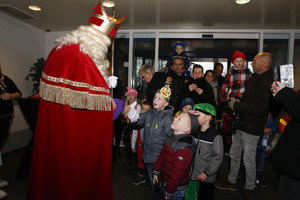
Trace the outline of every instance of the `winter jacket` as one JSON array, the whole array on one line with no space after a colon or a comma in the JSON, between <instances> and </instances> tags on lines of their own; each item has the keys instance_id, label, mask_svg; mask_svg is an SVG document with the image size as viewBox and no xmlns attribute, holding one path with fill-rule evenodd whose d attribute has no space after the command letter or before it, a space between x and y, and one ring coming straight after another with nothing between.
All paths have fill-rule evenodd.
<instances>
[{"instance_id":1,"label":"winter jacket","mask_svg":"<svg viewBox=\"0 0 300 200\"><path fill-rule=\"evenodd\" d=\"M231 97L241 99L242 97L250 77L251 77L251 71L246 67L242 69L237 70L233 65L228 71L228 73L226 74L224 82L222 86L221 91L220 97L221 101L229 101Z\"/></svg>"},{"instance_id":2,"label":"winter jacket","mask_svg":"<svg viewBox=\"0 0 300 200\"><path fill-rule=\"evenodd\" d=\"M272 82L273 77L271 69L261 74L254 73L250 80L244 93L241 102L235 102L233 106L234 110L239 114L239 118L237 124L237 130L240 130L252 135L260 136L264 134L264 130L269 113L269 104L271 96L271 92L270 90Z\"/></svg>"},{"instance_id":3,"label":"winter jacket","mask_svg":"<svg viewBox=\"0 0 300 200\"><path fill-rule=\"evenodd\" d=\"M186 74L181 74L183 75L179 76L178 75L174 73L172 77L173 81L172 79L171 89L172 93L171 96L170 105L174 107L175 112L178 112L176 111L180 110L181 100L180 102L181 97L181 93L184 88L183 85L184 87L185 82L191 79L191 77L190 76Z\"/></svg>"},{"instance_id":4,"label":"winter jacket","mask_svg":"<svg viewBox=\"0 0 300 200\"><path fill-rule=\"evenodd\" d=\"M223 157L223 143L222 136L217 133L214 128L210 127L205 132L199 131L198 138L195 138L196 144L197 144L197 148L193 165L191 171L191 180L197 180L197 176L203 172L207 175L207 179L204 181L207 182L214 183L216 179L218 169L221 164Z\"/></svg>"},{"instance_id":5,"label":"winter jacket","mask_svg":"<svg viewBox=\"0 0 300 200\"><path fill-rule=\"evenodd\" d=\"M154 97L158 89L161 89L165 84L166 79L166 75L165 74L160 72L155 72L157 73L154 73L152 78L150 82L148 84L147 82L146 96L146 100L152 104Z\"/></svg>"},{"instance_id":6,"label":"winter jacket","mask_svg":"<svg viewBox=\"0 0 300 200\"><path fill-rule=\"evenodd\" d=\"M144 134L143 145L142 143L143 150L142 157L145 163L155 163L156 160L159 155L161 150L163 146L168 133L171 129L171 125L173 121L173 107L169 106L164 109L165 110L159 111L157 111L157 110L153 108L146 112L147 113L140 114L140 116L139 120L136 125L141 126L139 127L144 127Z\"/></svg>"},{"instance_id":7,"label":"winter jacket","mask_svg":"<svg viewBox=\"0 0 300 200\"><path fill-rule=\"evenodd\" d=\"M291 89L286 87L282 89L277 93L275 97L283 106L286 110L288 114L292 117L292 120L288 122L284 130L284 132L280 137L278 142L267 158L267 160L271 161L272 165L281 172L286 174L296 179L300 180L300 120L300 96L296 92Z\"/></svg>"},{"instance_id":8,"label":"winter jacket","mask_svg":"<svg viewBox=\"0 0 300 200\"><path fill-rule=\"evenodd\" d=\"M188 97L192 98L195 104L202 103L209 103L214 106L216 106L216 103L213 90L209 83L207 82L205 78L199 78L197 79L191 79L186 83L184 85L182 90L181 91L179 103L181 104L182 100ZM195 91L190 92L189 87L193 83L197 85L197 87L202 89L203 91L204 92L200 95Z\"/></svg>"},{"instance_id":9,"label":"winter jacket","mask_svg":"<svg viewBox=\"0 0 300 200\"><path fill-rule=\"evenodd\" d=\"M171 135L169 134L166 141L156 162L153 168L153 175L160 175L161 179L160 178L161 184L165 186L165 195L171 197L176 190L180 190L185 189L189 180L189 174L194 154L196 150L196 145L192 136L188 134L176 135L173 132Z\"/></svg>"}]
</instances>

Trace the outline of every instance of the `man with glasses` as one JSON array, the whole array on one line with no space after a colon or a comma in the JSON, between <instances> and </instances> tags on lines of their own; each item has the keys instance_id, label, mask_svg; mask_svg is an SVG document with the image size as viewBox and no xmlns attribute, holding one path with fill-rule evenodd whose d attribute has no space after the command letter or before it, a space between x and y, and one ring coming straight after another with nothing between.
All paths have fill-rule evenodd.
<instances>
[{"instance_id":1,"label":"man with glasses","mask_svg":"<svg viewBox=\"0 0 300 200\"><path fill-rule=\"evenodd\" d=\"M152 104L156 91L164 86L166 81L166 77L165 73L159 72L155 72L153 67L149 65L145 64L146 65L142 65L139 71L139 73L143 81L145 81L147 84L146 95L145 99Z\"/></svg>"}]
</instances>

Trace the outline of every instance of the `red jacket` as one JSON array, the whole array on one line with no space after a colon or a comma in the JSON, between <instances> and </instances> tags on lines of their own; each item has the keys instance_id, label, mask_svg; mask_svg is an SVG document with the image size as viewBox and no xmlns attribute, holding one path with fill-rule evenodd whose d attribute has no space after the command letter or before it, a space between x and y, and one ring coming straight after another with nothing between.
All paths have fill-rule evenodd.
<instances>
[{"instance_id":1,"label":"red jacket","mask_svg":"<svg viewBox=\"0 0 300 200\"><path fill-rule=\"evenodd\" d=\"M192 136L184 134L178 135L173 134L169 137L168 137L162 149L158 158L157 159L153 169L153 175L160 175L161 179L160 178L161 183L165 186L165 195L171 197L176 190L180 190L185 189L189 180L189 175L194 153L196 149L196 145Z\"/></svg>"}]
</instances>

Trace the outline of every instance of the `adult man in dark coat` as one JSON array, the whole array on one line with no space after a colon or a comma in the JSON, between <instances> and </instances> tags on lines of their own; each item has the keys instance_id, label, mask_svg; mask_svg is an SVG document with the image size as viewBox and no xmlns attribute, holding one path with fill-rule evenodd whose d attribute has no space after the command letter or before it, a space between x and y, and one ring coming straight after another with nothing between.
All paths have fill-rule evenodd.
<instances>
[{"instance_id":1,"label":"adult man in dark coat","mask_svg":"<svg viewBox=\"0 0 300 200\"><path fill-rule=\"evenodd\" d=\"M229 154L231 159L230 164L230 172L228 175L228 179L226 184L215 185L216 187L233 191L236 190L236 182L240 165L242 152L243 150L243 162L245 166L246 177L245 189L241 199L253 199L253 191L255 187L256 167L256 162L255 160L257 144L260 136L264 134L264 130L269 113L269 102L271 95L270 87L271 87L273 75L272 71L270 67L272 63L272 54L263 52L256 55L252 63L254 73L248 84L240 103L237 99L231 99L228 104L230 108L240 115L238 121L237 119L236 133L232 135L233 141Z\"/></svg>"},{"instance_id":2,"label":"adult man in dark coat","mask_svg":"<svg viewBox=\"0 0 300 200\"><path fill-rule=\"evenodd\" d=\"M176 112L180 109L181 101L182 101L180 97L183 89L185 88L183 87L186 82L192 78L188 75L189 74L183 73L184 69L184 60L180 57L173 59L173 66L172 66L174 73L171 74L172 79L171 84L172 93L170 103L170 105L174 107L174 112Z\"/></svg>"},{"instance_id":3,"label":"adult man in dark coat","mask_svg":"<svg viewBox=\"0 0 300 200\"><path fill-rule=\"evenodd\" d=\"M147 65L142 65L139 71L139 73L143 80L147 83L146 96L146 100L152 104L156 91L161 88L165 85L166 80L166 76L165 73L159 72L155 72L153 67L149 65L145 64Z\"/></svg>"}]
</instances>

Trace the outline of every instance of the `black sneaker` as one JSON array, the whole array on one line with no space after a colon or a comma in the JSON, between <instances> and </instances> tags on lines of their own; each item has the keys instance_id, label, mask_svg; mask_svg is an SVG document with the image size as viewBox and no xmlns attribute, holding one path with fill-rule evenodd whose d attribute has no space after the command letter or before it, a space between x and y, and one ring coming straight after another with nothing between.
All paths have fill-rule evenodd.
<instances>
[{"instance_id":1,"label":"black sneaker","mask_svg":"<svg viewBox=\"0 0 300 200\"><path fill-rule=\"evenodd\" d=\"M132 184L136 186L137 186L146 182L145 177L143 175L139 175L136 180L134 180Z\"/></svg>"},{"instance_id":2,"label":"black sneaker","mask_svg":"<svg viewBox=\"0 0 300 200\"><path fill-rule=\"evenodd\" d=\"M255 182L255 186L258 187L266 188L268 186L261 180L256 179Z\"/></svg>"}]
</instances>

